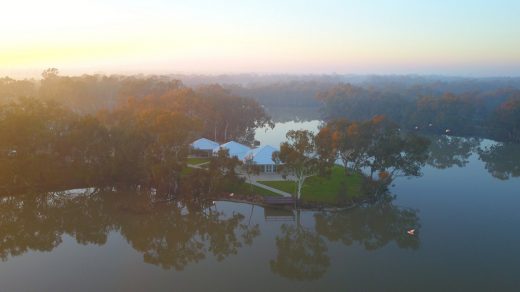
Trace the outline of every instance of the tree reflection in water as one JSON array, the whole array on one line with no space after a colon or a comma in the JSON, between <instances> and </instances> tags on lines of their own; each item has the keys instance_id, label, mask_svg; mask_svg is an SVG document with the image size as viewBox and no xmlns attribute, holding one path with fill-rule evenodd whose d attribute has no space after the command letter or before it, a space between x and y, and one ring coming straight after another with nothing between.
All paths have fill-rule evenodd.
<instances>
[{"instance_id":1,"label":"tree reflection in water","mask_svg":"<svg viewBox=\"0 0 520 292\"><path fill-rule=\"evenodd\" d=\"M515 177L520 177L520 144L510 143L501 143L485 148L479 149L478 153L480 158L485 164L486 170L494 177L502 180L506 180Z\"/></svg>"},{"instance_id":2,"label":"tree reflection in water","mask_svg":"<svg viewBox=\"0 0 520 292\"><path fill-rule=\"evenodd\" d=\"M281 229L281 235L276 238L276 244L278 251L277 257L270 262L272 272L286 278L296 280L313 280L321 278L327 271L331 260L327 254L327 245L325 239L333 242L339 241L348 246L356 243L371 251L382 248L392 242L396 243L399 248L416 250L420 247L419 235L409 236L406 231L410 229L420 230L419 218L416 210L401 208L393 205L391 200L382 200L375 203L340 212L323 212L315 213L315 231L301 225L298 213L295 225L282 224Z\"/></svg>"},{"instance_id":3,"label":"tree reflection in water","mask_svg":"<svg viewBox=\"0 0 520 292\"><path fill-rule=\"evenodd\" d=\"M391 242L395 242L399 248L408 249L419 249L419 236L410 236L405 232L410 229L416 229L418 231L420 227L419 218L415 210L397 207L388 201L381 201L373 205L361 206L357 208L343 212L339 212L327 213L323 212L315 214L316 224L316 232L331 241L339 241L349 246L355 243L359 244L369 251L376 250L385 246Z\"/></svg>"},{"instance_id":4,"label":"tree reflection in water","mask_svg":"<svg viewBox=\"0 0 520 292\"><path fill-rule=\"evenodd\" d=\"M482 140L478 138L467 138L442 135L440 136L434 136L430 138L431 142L429 150L429 156L427 163L432 166L439 169L446 169L454 166L463 167L469 162L469 158L474 151L478 148Z\"/></svg>"},{"instance_id":5,"label":"tree reflection in water","mask_svg":"<svg viewBox=\"0 0 520 292\"><path fill-rule=\"evenodd\" d=\"M327 246L324 240L315 232L303 226L300 221L300 211L297 211L297 220L295 225L282 224L281 229L281 236L276 236L276 245L278 252L276 259L270 261L270 266L272 272L286 278L297 280L311 280L318 279L325 274L330 264L330 260L327 254Z\"/></svg>"},{"instance_id":6,"label":"tree reflection in water","mask_svg":"<svg viewBox=\"0 0 520 292\"><path fill-rule=\"evenodd\" d=\"M485 169L494 177L502 180L506 180L515 177L520 177L520 164L517 162L520 161L520 144L512 143L495 143L490 146L484 146L481 138L472 138L445 136L430 137L432 142L429 149L429 155L428 164L439 169L446 169L454 166L463 167L468 164L470 156L474 154L478 155L479 159L485 163Z\"/></svg>"},{"instance_id":7,"label":"tree reflection in water","mask_svg":"<svg viewBox=\"0 0 520 292\"><path fill-rule=\"evenodd\" d=\"M151 201L149 193L105 192L72 195L64 193L34 194L4 197L0 201L0 257L4 260L32 251L50 251L61 244L63 235L73 236L79 244L106 244L110 233L119 232L136 251L143 255L143 261L166 269L182 270L189 264L196 263L212 255L219 261L238 253L240 248L252 244L254 239L260 235L260 224L249 224L247 217L237 212L226 213L219 211L206 200L181 200L155 204ZM406 235L406 230L410 228L421 228L416 211L397 207L387 200L341 212L319 212L314 214L315 228L301 224L300 211L296 211L296 222L292 224L283 224L275 241L277 256L269 262L271 272L286 278L299 281L320 279L329 269L328 241L340 241L346 245L359 244L368 250L376 250L394 241L399 248L414 249L419 248L419 237Z\"/></svg>"},{"instance_id":8,"label":"tree reflection in water","mask_svg":"<svg viewBox=\"0 0 520 292\"><path fill-rule=\"evenodd\" d=\"M97 194L72 196L60 194L30 194L14 197L4 197L0 202L0 256L4 261L11 257L21 255L31 250L40 251L51 251L62 242L62 235L67 234L74 237L81 244L106 244L109 232L119 231L135 250L143 254L144 261L168 269L182 270L185 266L203 259L211 253L218 261L237 253L240 247L251 244L254 238L260 234L259 226L245 224L245 217L239 213L227 214L207 207L205 203L177 202L154 204L150 201L148 194L134 194L106 192Z\"/></svg>"}]
</instances>

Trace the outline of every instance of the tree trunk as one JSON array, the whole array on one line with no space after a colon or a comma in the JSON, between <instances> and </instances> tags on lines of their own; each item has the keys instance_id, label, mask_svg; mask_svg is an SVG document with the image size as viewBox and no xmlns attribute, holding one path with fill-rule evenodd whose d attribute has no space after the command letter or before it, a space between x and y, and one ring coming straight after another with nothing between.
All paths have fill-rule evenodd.
<instances>
[{"instance_id":1,"label":"tree trunk","mask_svg":"<svg viewBox=\"0 0 520 292\"><path fill-rule=\"evenodd\" d=\"M297 178L297 199L300 200L301 196L301 192L304 182L306 178L304 175L303 177L299 178Z\"/></svg>"},{"instance_id":2,"label":"tree trunk","mask_svg":"<svg viewBox=\"0 0 520 292\"><path fill-rule=\"evenodd\" d=\"M226 125L224 131L224 137L225 143L227 140L227 134L228 126L229 126L227 122L226 121Z\"/></svg>"},{"instance_id":3,"label":"tree trunk","mask_svg":"<svg viewBox=\"0 0 520 292\"><path fill-rule=\"evenodd\" d=\"M344 165L344 169L345 173L346 176L350 176L350 173L348 169L348 160L343 159L342 161Z\"/></svg>"}]
</instances>

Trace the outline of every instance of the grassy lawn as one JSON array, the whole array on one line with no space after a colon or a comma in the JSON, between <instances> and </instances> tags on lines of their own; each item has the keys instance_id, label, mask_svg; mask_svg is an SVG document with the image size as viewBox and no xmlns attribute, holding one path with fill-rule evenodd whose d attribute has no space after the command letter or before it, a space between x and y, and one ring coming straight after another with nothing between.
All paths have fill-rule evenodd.
<instances>
[{"instance_id":1,"label":"grassy lawn","mask_svg":"<svg viewBox=\"0 0 520 292\"><path fill-rule=\"evenodd\" d=\"M185 176L188 175L193 172L193 168L187 167L185 167L181 172L181 176Z\"/></svg>"},{"instance_id":2,"label":"grassy lawn","mask_svg":"<svg viewBox=\"0 0 520 292\"><path fill-rule=\"evenodd\" d=\"M188 158L187 161L188 164L196 165L211 161L210 160L210 158L200 157L194 157L192 158Z\"/></svg>"},{"instance_id":3,"label":"grassy lawn","mask_svg":"<svg viewBox=\"0 0 520 292\"><path fill-rule=\"evenodd\" d=\"M306 180L302 190L302 199L306 201L333 203L342 197L347 199L359 196L361 192L360 189L362 180L362 176L359 174L353 174L349 176L345 176L343 168L339 166L335 166L333 169L330 177L319 177L317 176L309 178ZM292 194L296 193L296 185L294 181L289 181L260 181L258 182Z\"/></svg>"},{"instance_id":4,"label":"grassy lawn","mask_svg":"<svg viewBox=\"0 0 520 292\"><path fill-rule=\"evenodd\" d=\"M246 195L253 194L257 195L274 197L275 196L280 196L279 194L275 193L274 193L270 191L248 183L244 183L240 188L240 189L235 192ZM251 189L251 185L252 187L252 192Z\"/></svg>"}]
</instances>

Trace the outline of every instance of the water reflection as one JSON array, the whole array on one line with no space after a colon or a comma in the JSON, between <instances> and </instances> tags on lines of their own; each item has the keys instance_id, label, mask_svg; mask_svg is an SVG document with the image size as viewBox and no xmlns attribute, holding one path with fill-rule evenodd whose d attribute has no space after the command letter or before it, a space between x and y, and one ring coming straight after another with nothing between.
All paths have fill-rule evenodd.
<instances>
[{"instance_id":1,"label":"water reflection","mask_svg":"<svg viewBox=\"0 0 520 292\"><path fill-rule=\"evenodd\" d=\"M316 226L316 232L331 241L337 241L349 246L355 243L361 245L367 250L375 250L383 247L392 242L396 243L398 247L406 249L418 249L420 245L419 236L420 224L418 215L416 210L397 207L388 201L384 201L371 205L362 206L345 212L333 212L331 213L323 212L315 214ZM411 236L405 232L410 229L416 229L416 236Z\"/></svg>"},{"instance_id":2,"label":"water reflection","mask_svg":"<svg viewBox=\"0 0 520 292\"><path fill-rule=\"evenodd\" d=\"M245 224L245 216L239 213L226 214L213 208L203 208L194 204L179 202L165 203L154 205L146 194L134 194L106 192L88 196L62 196L55 194L28 195L3 198L0 204L0 255L4 261L11 257L22 255L30 250L41 251L51 251L61 243L63 233L72 236L81 244L95 244L102 245L106 243L108 234L113 231L119 231L127 240L134 249L143 254L144 262L160 266L166 269L182 270L186 265L202 260L211 254L218 260L222 260L228 256L236 254L240 247L252 244L253 239L260 234L259 226Z\"/></svg>"},{"instance_id":3,"label":"water reflection","mask_svg":"<svg viewBox=\"0 0 520 292\"><path fill-rule=\"evenodd\" d=\"M326 254L327 246L324 240L319 234L312 230L303 226L300 221L300 213L298 210L296 223L292 225L284 224L281 227L281 234L276 237L277 256L276 259L270 261L271 271L283 277L295 280L312 280L321 278L326 272L330 264L330 257Z\"/></svg>"},{"instance_id":4,"label":"water reflection","mask_svg":"<svg viewBox=\"0 0 520 292\"><path fill-rule=\"evenodd\" d=\"M429 150L429 158L427 163L432 166L439 169L446 169L454 166L463 167L469 162L469 158L473 152L477 149L481 143L481 139L473 138L454 137L452 136L442 135L440 136L436 136L430 137L431 142Z\"/></svg>"},{"instance_id":5,"label":"water reflection","mask_svg":"<svg viewBox=\"0 0 520 292\"><path fill-rule=\"evenodd\" d=\"M186 266L202 261L210 256L220 261L237 254L241 248L252 245L257 237L262 236L261 227L265 227L270 220L284 218L275 234L276 257L268 261L272 273L293 280L316 280L326 274L329 268L331 256L328 252L328 241L340 241L347 245L358 244L369 250L381 248L393 241L401 248L419 248L419 238L405 235L406 228L419 228L419 218L414 210L402 209L387 202L340 212L319 212L314 214L315 225L306 226L301 221L300 212L267 210L260 222L252 222L248 215L233 211L218 210L211 202L193 201L182 201L154 204L147 193L105 192L93 192L87 189L84 194L53 193L43 194L27 194L19 196L4 197L0 202L0 255L3 261L33 251L52 251L61 244L63 235L70 235L81 245L91 244L106 245L110 233L117 232L123 236L131 247L143 256L143 262L158 266L164 269L183 270ZM258 258L259 264L267 259Z\"/></svg>"},{"instance_id":6,"label":"water reflection","mask_svg":"<svg viewBox=\"0 0 520 292\"><path fill-rule=\"evenodd\" d=\"M486 170L494 177L502 180L506 180L515 177L520 177L520 144L508 143L504 143L502 144L497 144L487 147L479 148L478 153L480 158L485 164Z\"/></svg>"},{"instance_id":7,"label":"water reflection","mask_svg":"<svg viewBox=\"0 0 520 292\"><path fill-rule=\"evenodd\" d=\"M330 258L326 241L335 242L341 242L347 246L356 244L368 251L373 251L384 247L394 241L399 248L415 250L420 246L419 230L421 225L416 210L397 207L389 200L372 203L349 210L338 212L318 212L314 214L315 224L314 230L302 225L299 212L296 212L296 222L292 225L284 223L281 227L281 234L276 237L277 257L269 262L272 272L286 278L294 280L313 280L321 278L327 271L330 264ZM417 234L413 235L406 234L408 229L415 229Z\"/></svg>"},{"instance_id":8,"label":"water reflection","mask_svg":"<svg viewBox=\"0 0 520 292\"><path fill-rule=\"evenodd\" d=\"M453 137L444 135L442 136L435 136L430 138L432 142L429 149L428 165L432 166L438 169L444 169L456 166L459 167L465 167L468 163L471 156L476 154L479 159L485 163L485 168L490 175L501 180L506 180L516 177L520 177L520 144L510 143L497 143L490 140L485 140L477 138Z\"/></svg>"}]
</instances>

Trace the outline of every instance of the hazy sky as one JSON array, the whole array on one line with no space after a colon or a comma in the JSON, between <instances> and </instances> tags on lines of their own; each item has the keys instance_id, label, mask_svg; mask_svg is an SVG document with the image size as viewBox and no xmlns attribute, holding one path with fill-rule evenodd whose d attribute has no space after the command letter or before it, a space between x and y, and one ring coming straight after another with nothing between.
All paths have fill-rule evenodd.
<instances>
[{"instance_id":1,"label":"hazy sky","mask_svg":"<svg viewBox=\"0 0 520 292\"><path fill-rule=\"evenodd\" d=\"M102 72L109 73L231 73L249 72L270 73L352 73L405 74L409 73L483 76L498 75L520 75L520 0L387 0L369 1L327 0L305 1L239 0L235 1L99 0L78 1L66 0L18 0L0 3L0 74L17 75L30 74L34 76L47 67L56 67L66 74Z\"/></svg>"}]
</instances>

